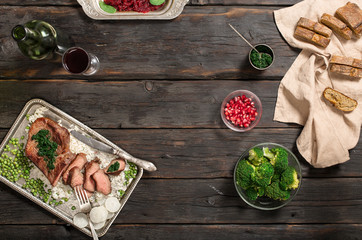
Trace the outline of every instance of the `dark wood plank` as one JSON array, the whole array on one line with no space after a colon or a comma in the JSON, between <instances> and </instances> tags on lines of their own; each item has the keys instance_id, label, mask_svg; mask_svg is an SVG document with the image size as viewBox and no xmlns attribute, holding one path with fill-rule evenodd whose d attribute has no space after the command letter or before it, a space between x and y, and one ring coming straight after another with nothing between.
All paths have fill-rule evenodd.
<instances>
[{"instance_id":1,"label":"dark wood plank","mask_svg":"<svg viewBox=\"0 0 362 240\"><path fill-rule=\"evenodd\" d=\"M276 5L287 6L292 5L301 1L302 0L262 0L264 1L256 0L190 0L187 5L203 5L201 6L208 5L240 5L244 6L257 5ZM13 1L1 1L0 5L21 6L32 6L34 5L39 6L58 5L77 6L78 4L76 0L56 0L52 1L46 0L38 0L35 2L32 0L15 0Z\"/></svg>"},{"instance_id":2,"label":"dark wood plank","mask_svg":"<svg viewBox=\"0 0 362 240\"><path fill-rule=\"evenodd\" d=\"M110 239L159 239L170 240L195 239L223 239L238 240L242 235L242 239L247 240L262 239L266 240L285 239L332 239L336 240L359 239L362 228L362 224L357 224L349 225L345 224L301 225L280 225L276 224L268 225L178 225L140 225L138 224L120 225L114 224L103 238ZM17 240L28 239L39 239L39 235L44 239L63 240L70 239L90 239L90 238L72 227L68 227L63 225L43 225L6 225L0 227L0 233L3 240L11 240L16 237Z\"/></svg>"},{"instance_id":3,"label":"dark wood plank","mask_svg":"<svg viewBox=\"0 0 362 240\"><path fill-rule=\"evenodd\" d=\"M41 19L50 23L70 35L76 44L97 55L101 63L101 69L95 76L81 78L94 80L119 79L256 79L281 79L289 68L300 50L294 50L286 44L276 28L273 17L273 8L264 9L236 7L186 7L182 15L172 21L121 21L96 21L88 18L83 12L81 8L61 7L19 7L1 6L0 11L4 13L0 17L0 22L2 29L0 36L2 48L0 52L0 78L4 79L65 78L76 78L77 76L68 74L62 67L60 56L50 61L41 61L29 60L21 54L10 34L12 27L18 24L34 19ZM276 60L272 67L266 71L259 71L252 68L248 60L249 47L228 27L227 23L231 23L254 44L261 43L268 43L275 50Z\"/></svg>"},{"instance_id":4,"label":"dark wood plank","mask_svg":"<svg viewBox=\"0 0 362 240\"><path fill-rule=\"evenodd\" d=\"M350 151L350 160L342 164L327 168L321 169L314 168L305 161L296 148L295 144L295 140L299 134L300 129L255 129L249 133L245 134L239 134L226 130L193 130L187 129L159 130L155 129L141 130L117 130L95 129L101 134L133 155L145 159L152 161L156 164L158 171L150 173L145 171L144 178L229 178L233 177L233 170L236 163L243 151L256 144L263 142L275 142L283 145L293 151L300 161L302 169L302 175L305 177L320 177L318 178L331 177L337 178L344 177L362 177L362 173L360 170L362 167L362 147L359 143L354 149ZM3 139L8 130L0 130L0 139Z\"/></svg>"},{"instance_id":5,"label":"dark wood plank","mask_svg":"<svg viewBox=\"0 0 362 240\"><path fill-rule=\"evenodd\" d=\"M338 179L332 178L305 178L302 183L301 189L293 201L281 209L274 211L263 211L250 208L237 194L232 179L142 179L125 206L114 222L121 224L225 224L274 224L281 223L296 224L300 223L307 224L322 223L359 224L362 220L362 203L361 178L342 178ZM1 183L0 214L0 224L54 224L62 221L13 191Z\"/></svg>"},{"instance_id":6,"label":"dark wood plank","mask_svg":"<svg viewBox=\"0 0 362 240\"><path fill-rule=\"evenodd\" d=\"M270 5L275 6L275 5L280 6L288 6L293 5L301 1L302 0L189 0L189 5L203 5L201 6L208 5L221 5L225 6L230 5L254 6L263 5L261 6L266 6Z\"/></svg>"},{"instance_id":7,"label":"dark wood plank","mask_svg":"<svg viewBox=\"0 0 362 240\"><path fill-rule=\"evenodd\" d=\"M8 1L4 0L0 3L0 7L1 5L10 6L55 6L59 5L59 6L63 5L68 6L80 6L77 1L78 0L56 0L52 1L46 0L35 0L37 1L29 0L20 0Z\"/></svg>"},{"instance_id":8,"label":"dark wood plank","mask_svg":"<svg viewBox=\"0 0 362 240\"><path fill-rule=\"evenodd\" d=\"M66 112L92 128L226 128L220 117L220 109L223 99L231 92L238 89L247 89L258 95L263 105L263 111L262 118L257 127L288 127L285 123L273 122L274 110L279 82L271 81L200 81L196 82L190 81L158 81L116 82L97 82L93 83L78 81L9 81L5 80L0 82L0 108L2 112L2 118L0 118L0 128L10 128L19 113L27 101L33 98L41 98Z\"/></svg>"}]
</instances>

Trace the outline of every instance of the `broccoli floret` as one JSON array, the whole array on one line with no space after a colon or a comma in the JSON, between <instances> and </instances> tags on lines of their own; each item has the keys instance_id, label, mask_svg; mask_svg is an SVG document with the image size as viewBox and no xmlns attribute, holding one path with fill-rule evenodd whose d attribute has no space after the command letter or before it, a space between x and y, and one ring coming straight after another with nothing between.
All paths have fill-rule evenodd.
<instances>
[{"instance_id":1,"label":"broccoli floret","mask_svg":"<svg viewBox=\"0 0 362 240\"><path fill-rule=\"evenodd\" d=\"M281 175L280 187L285 190L298 188L299 184L299 181L297 173L294 167L288 166L284 172Z\"/></svg>"},{"instance_id":2,"label":"broccoli floret","mask_svg":"<svg viewBox=\"0 0 362 240\"><path fill-rule=\"evenodd\" d=\"M248 188L245 192L246 196L251 200L253 201L257 199L258 195L258 193L256 189L252 187Z\"/></svg>"},{"instance_id":3,"label":"broccoli floret","mask_svg":"<svg viewBox=\"0 0 362 240\"><path fill-rule=\"evenodd\" d=\"M272 153L268 147L263 147L263 155L270 160L274 158L275 155Z\"/></svg>"},{"instance_id":4,"label":"broccoli floret","mask_svg":"<svg viewBox=\"0 0 362 240\"><path fill-rule=\"evenodd\" d=\"M252 186L253 187L249 187L245 192L246 195L249 199L254 201L255 200L259 197L264 196L265 192L265 189L264 188Z\"/></svg>"},{"instance_id":5,"label":"broccoli floret","mask_svg":"<svg viewBox=\"0 0 362 240\"><path fill-rule=\"evenodd\" d=\"M264 196L265 192L265 188L259 187L257 187L258 197L260 197Z\"/></svg>"},{"instance_id":6,"label":"broccoli floret","mask_svg":"<svg viewBox=\"0 0 362 240\"><path fill-rule=\"evenodd\" d=\"M256 147L249 150L249 155L248 160L255 166L257 166L261 164L263 160L263 152L261 148Z\"/></svg>"},{"instance_id":7,"label":"broccoli floret","mask_svg":"<svg viewBox=\"0 0 362 240\"><path fill-rule=\"evenodd\" d=\"M274 148L270 150L275 155L273 159L270 160L270 163L274 166L276 174L277 173L282 173L288 166L288 154L286 150L282 148Z\"/></svg>"},{"instance_id":8,"label":"broccoli floret","mask_svg":"<svg viewBox=\"0 0 362 240\"><path fill-rule=\"evenodd\" d=\"M236 170L236 174L237 184L242 188L245 190L251 186L252 186L255 178L255 167L246 160L245 159L241 161L240 161L238 165Z\"/></svg>"},{"instance_id":9,"label":"broccoli floret","mask_svg":"<svg viewBox=\"0 0 362 240\"><path fill-rule=\"evenodd\" d=\"M275 181L270 185L266 187L265 191L265 195L273 199L278 200L285 200L289 199L290 195L290 191L286 190L282 190L280 187L279 181Z\"/></svg>"},{"instance_id":10,"label":"broccoli floret","mask_svg":"<svg viewBox=\"0 0 362 240\"><path fill-rule=\"evenodd\" d=\"M274 173L273 178L272 176L271 182L280 181L280 179L281 175L278 173Z\"/></svg>"},{"instance_id":11,"label":"broccoli floret","mask_svg":"<svg viewBox=\"0 0 362 240\"><path fill-rule=\"evenodd\" d=\"M265 187L271 183L271 178L273 177L274 173L274 169L272 165L272 164L267 161L267 162L262 163L260 166L256 167L255 172L255 181L257 185L261 187Z\"/></svg>"}]
</instances>

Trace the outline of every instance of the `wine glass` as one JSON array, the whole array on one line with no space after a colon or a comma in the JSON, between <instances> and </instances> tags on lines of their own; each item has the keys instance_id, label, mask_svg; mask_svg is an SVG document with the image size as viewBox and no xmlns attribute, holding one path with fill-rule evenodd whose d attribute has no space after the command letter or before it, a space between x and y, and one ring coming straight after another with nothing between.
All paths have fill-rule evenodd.
<instances>
[{"instance_id":1,"label":"wine glass","mask_svg":"<svg viewBox=\"0 0 362 240\"><path fill-rule=\"evenodd\" d=\"M89 53L82 48L78 47L71 47L65 51L62 58L62 62L63 66L69 73L86 75L87 76L95 74L99 69L100 67L100 63L98 59L94 54L90 53Z\"/></svg>"}]
</instances>

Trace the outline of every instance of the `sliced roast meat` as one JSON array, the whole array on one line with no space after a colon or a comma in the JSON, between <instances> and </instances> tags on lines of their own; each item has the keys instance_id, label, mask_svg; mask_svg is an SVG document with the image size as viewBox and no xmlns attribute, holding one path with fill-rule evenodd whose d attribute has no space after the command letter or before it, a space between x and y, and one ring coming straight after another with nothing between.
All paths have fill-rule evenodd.
<instances>
[{"instance_id":1,"label":"sliced roast meat","mask_svg":"<svg viewBox=\"0 0 362 240\"><path fill-rule=\"evenodd\" d=\"M72 188L83 185L84 180L84 176L83 175L78 167L73 167L69 172L69 183Z\"/></svg>"},{"instance_id":2,"label":"sliced roast meat","mask_svg":"<svg viewBox=\"0 0 362 240\"><path fill-rule=\"evenodd\" d=\"M86 190L85 191L89 199L93 194L93 193Z\"/></svg>"},{"instance_id":3,"label":"sliced roast meat","mask_svg":"<svg viewBox=\"0 0 362 240\"><path fill-rule=\"evenodd\" d=\"M29 130L28 139L25 150L26 155L43 173L54 187L57 184L62 174L74 158L75 154L71 153L69 148L70 142L70 136L69 132L66 128L62 127L54 121L48 118L42 117L44 118L39 118L34 121ZM51 142L56 142L58 146L55 153L54 169L48 169L46 158L45 160L43 156L39 156L38 153L39 149L37 148L38 144L37 140L32 140L32 137L37 134L41 130L48 130L49 132Z\"/></svg>"},{"instance_id":4,"label":"sliced roast meat","mask_svg":"<svg viewBox=\"0 0 362 240\"><path fill-rule=\"evenodd\" d=\"M69 173L74 167L78 167L81 170L87 162L86 154L82 153L78 153L75 158L71 163L63 174L62 176L64 184L69 184L68 179Z\"/></svg>"},{"instance_id":5,"label":"sliced roast meat","mask_svg":"<svg viewBox=\"0 0 362 240\"><path fill-rule=\"evenodd\" d=\"M98 159L96 159L86 164L85 169L85 179L83 187L88 191L90 192L94 192L96 188L95 187L95 183L91 176L100 169L99 162L98 164Z\"/></svg>"},{"instance_id":6,"label":"sliced roast meat","mask_svg":"<svg viewBox=\"0 0 362 240\"><path fill-rule=\"evenodd\" d=\"M109 178L108 175L105 174L103 169L100 169L92 175L92 177L94 180L96 184L96 191L102 193L102 194L107 195L111 193L111 183Z\"/></svg>"},{"instance_id":7,"label":"sliced roast meat","mask_svg":"<svg viewBox=\"0 0 362 240\"><path fill-rule=\"evenodd\" d=\"M110 163L104 170L105 173L111 175L119 175L121 171L123 171L125 169L126 163L124 159L122 158L119 158L112 160Z\"/></svg>"}]
</instances>

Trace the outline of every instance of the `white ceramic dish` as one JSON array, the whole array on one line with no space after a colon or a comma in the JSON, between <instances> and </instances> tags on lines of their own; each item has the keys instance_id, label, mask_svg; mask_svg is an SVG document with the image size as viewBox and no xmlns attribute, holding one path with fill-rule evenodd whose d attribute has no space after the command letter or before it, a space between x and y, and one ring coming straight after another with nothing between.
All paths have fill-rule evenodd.
<instances>
[{"instance_id":1,"label":"white ceramic dish","mask_svg":"<svg viewBox=\"0 0 362 240\"><path fill-rule=\"evenodd\" d=\"M99 5L99 0L77 0L82 7L86 15L93 19L100 20L139 20L143 19L156 20L166 20L173 19L180 15L185 5L187 4L188 0L167 0L165 4L162 8L158 10L145 13L133 12L135 11L124 12L108 13L102 10Z\"/></svg>"}]
</instances>

